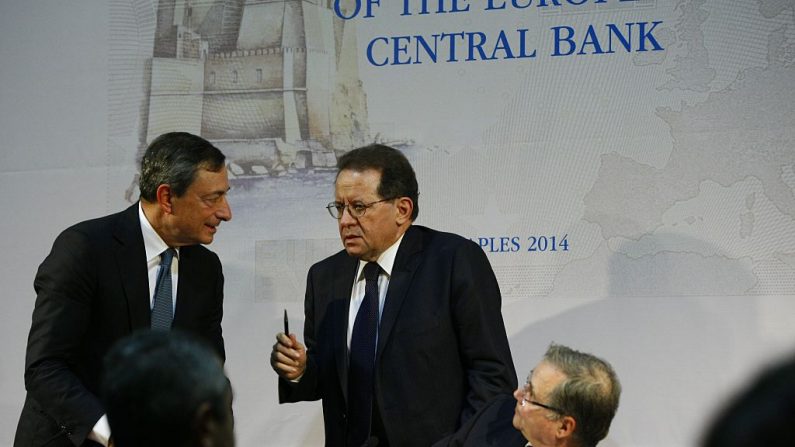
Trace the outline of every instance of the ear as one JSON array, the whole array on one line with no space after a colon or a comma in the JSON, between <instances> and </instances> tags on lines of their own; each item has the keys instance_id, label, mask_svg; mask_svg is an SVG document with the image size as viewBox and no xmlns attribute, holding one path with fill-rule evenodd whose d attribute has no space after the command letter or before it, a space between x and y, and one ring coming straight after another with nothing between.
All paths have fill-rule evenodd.
<instances>
[{"instance_id":1,"label":"ear","mask_svg":"<svg viewBox=\"0 0 795 447\"><path fill-rule=\"evenodd\" d=\"M556 432L556 436L558 439L571 438L576 428L576 421L573 417L569 416L564 416L557 421L558 425Z\"/></svg>"},{"instance_id":2,"label":"ear","mask_svg":"<svg viewBox=\"0 0 795 447\"><path fill-rule=\"evenodd\" d=\"M210 405L208 402L203 402L197 409L194 416L194 433L198 442L196 445L203 447L214 447L216 437L216 433L220 428L218 422L213 417Z\"/></svg>"},{"instance_id":3,"label":"ear","mask_svg":"<svg viewBox=\"0 0 795 447\"><path fill-rule=\"evenodd\" d=\"M401 197L397 199L396 206L397 213L396 218L396 222L400 227L407 222L410 222L414 207L413 202L410 198L406 197Z\"/></svg>"},{"instance_id":4,"label":"ear","mask_svg":"<svg viewBox=\"0 0 795 447\"><path fill-rule=\"evenodd\" d=\"M156 193L156 200L162 211L166 214L173 214L172 204L173 192L168 184L162 184L157 187Z\"/></svg>"}]
</instances>

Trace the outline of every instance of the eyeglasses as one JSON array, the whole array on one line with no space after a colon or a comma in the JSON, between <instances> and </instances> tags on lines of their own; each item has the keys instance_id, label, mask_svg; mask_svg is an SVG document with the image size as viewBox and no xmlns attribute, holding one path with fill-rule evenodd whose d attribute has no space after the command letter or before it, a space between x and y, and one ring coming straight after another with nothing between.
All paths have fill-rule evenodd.
<instances>
[{"instance_id":1,"label":"eyeglasses","mask_svg":"<svg viewBox=\"0 0 795 447\"><path fill-rule=\"evenodd\" d=\"M354 202L355 203L346 204L339 202L330 202L326 207L330 215L334 218L338 220L342 218L345 209L347 209L350 215L355 218L359 218L363 216L369 208L376 204L396 199L392 197L368 203Z\"/></svg>"},{"instance_id":2,"label":"eyeglasses","mask_svg":"<svg viewBox=\"0 0 795 447\"><path fill-rule=\"evenodd\" d=\"M563 415L567 414L563 410L558 408L543 404L534 400L529 400L523 397L520 403L521 406L526 406L527 404L531 404Z\"/></svg>"},{"instance_id":3,"label":"eyeglasses","mask_svg":"<svg viewBox=\"0 0 795 447\"><path fill-rule=\"evenodd\" d=\"M531 404L560 414L565 416L566 412L564 410L551 406L541 403L533 399L532 386L528 380L523 390L522 398L520 402L520 406L526 406L527 404Z\"/></svg>"}]
</instances>

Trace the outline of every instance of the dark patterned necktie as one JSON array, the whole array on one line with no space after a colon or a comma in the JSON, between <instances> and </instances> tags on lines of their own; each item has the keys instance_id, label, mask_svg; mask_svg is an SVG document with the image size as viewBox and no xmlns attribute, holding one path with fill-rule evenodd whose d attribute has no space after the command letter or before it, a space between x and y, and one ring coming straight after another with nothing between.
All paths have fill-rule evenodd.
<instances>
[{"instance_id":1,"label":"dark patterned necktie","mask_svg":"<svg viewBox=\"0 0 795 447\"><path fill-rule=\"evenodd\" d=\"M154 330L170 330L173 318L172 288L171 269L171 263L173 258L176 253L174 249L170 248L161 253L161 261L154 294L154 301L151 316L151 328Z\"/></svg>"},{"instance_id":2,"label":"dark patterned necktie","mask_svg":"<svg viewBox=\"0 0 795 447\"><path fill-rule=\"evenodd\" d=\"M356 316L351 339L348 396L349 409L348 446L360 446L368 440L370 434L373 398L374 369L379 313L378 277L381 269L376 262L371 262L365 265L363 271L366 282L364 298Z\"/></svg>"}]
</instances>

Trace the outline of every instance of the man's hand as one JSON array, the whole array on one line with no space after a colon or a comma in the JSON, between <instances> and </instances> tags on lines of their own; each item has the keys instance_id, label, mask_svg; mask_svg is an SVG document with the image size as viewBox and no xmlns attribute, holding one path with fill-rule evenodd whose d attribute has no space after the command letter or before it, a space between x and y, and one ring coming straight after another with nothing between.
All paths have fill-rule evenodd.
<instances>
[{"instance_id":1,"label":"man's hand","mask_svg":"<svg viewBox=\"0 0 795 447\"><path fill-rule=\"evenodd\" d=\"M288 380L297 380L305 373L307 359L305 346L297 341L295 334L289 334L279 333L275 336L277 341L273 346L270 361L272 367L277 374L281 377Z\"/></svg>"}]
</instances>

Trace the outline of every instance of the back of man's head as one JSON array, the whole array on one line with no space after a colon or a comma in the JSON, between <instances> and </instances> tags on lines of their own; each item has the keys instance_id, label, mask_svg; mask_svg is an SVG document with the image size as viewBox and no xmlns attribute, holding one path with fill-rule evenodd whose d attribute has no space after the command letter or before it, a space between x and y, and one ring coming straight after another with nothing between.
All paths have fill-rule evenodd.
<instances>
[{"instance_id":1,"label":"back of man's head","mask_svg":"<svg viewBox=\"0 0 795 447\"><path fill-rule=\"evenodd\" d=\"M576 427L573 436L576 445L583 447L592 447L607 436L611 422L618 408L621 391L621 385L614 370L609 363L593 355L577 351L562 345L551 344L542 360L555 367L565 374L566 379L556 386L550 396L550 406L563 409L575 419Z\"/></svg>"},{"instance_id":2,"label":"back of man's head","mask_svg":"<svg viewBox=\"0 0 795 447\"><path fill-rule=\"evenodd\" d=\"M217 447L232 447L234 443L233 424L231 410L231 389L220 361L212 351L188 335L175 331L147 331L135 333L117 343L105 358L101 393L105 405L115 447L171 447L209 445Z\"/></svg>"},{"instance_id":3,"label":"back of man's head","mask_svg":"<svg viewBox=\"0 0 795 447\"><path fill-rule=\"evenodd\" d=\"M773 365L769 366L757 377L729 401L727 405L715 417L702 442L703 447L790 447L795 445L795 356L791 356Z\"/></svg>"}]
</instances>

